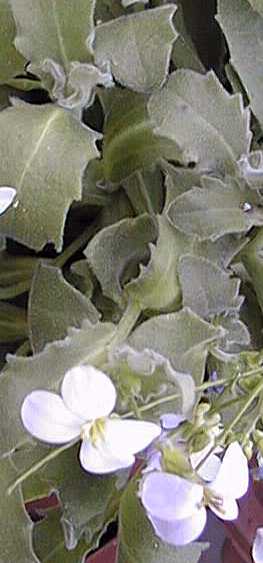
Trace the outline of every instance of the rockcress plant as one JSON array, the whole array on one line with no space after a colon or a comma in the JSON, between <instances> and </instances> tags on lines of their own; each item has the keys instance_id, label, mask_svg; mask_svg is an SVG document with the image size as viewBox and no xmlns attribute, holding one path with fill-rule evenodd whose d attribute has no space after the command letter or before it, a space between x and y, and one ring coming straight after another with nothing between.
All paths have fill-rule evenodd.
<instances>
[{"instance_id":1,"label":"rockcress plant","mask_svg":"<svg viewBox=\"0 0 263 563\"><path fill-rule=\"evenodd\" d=\"M45 562L80 563L98 546L110 523L118 523L118 549L116 563L198 562L204 551L215 544L211 529L207 540L207 514L212 511L220 520L233 521L238 517L239 501L249 489L249 474L261 479L263 454L263 151L263 84L261 74L263 51L263 12L261 0L219 0L213 21L222 42L216 72L206 69L191 34L191 19L195 12L185 2L89 0L0 0L0 261L0 332L2 353L0 387L1 515L0 537L3 561L21 563ZM48 496L54 491L59 503L35 523L25 509L26 503ZM263 532L258 528L251 554L255 563L263 560ZM257 468L249 473L250 458L257 460Z\"/></svg>"}]
</instances>

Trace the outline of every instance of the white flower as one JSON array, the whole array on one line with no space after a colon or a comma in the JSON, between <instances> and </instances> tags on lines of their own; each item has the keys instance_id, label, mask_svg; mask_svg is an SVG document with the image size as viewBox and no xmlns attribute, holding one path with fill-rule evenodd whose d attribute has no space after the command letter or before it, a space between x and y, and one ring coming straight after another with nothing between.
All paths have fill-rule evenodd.
<instances>
[{"instance_id":1,"label":"white flower","mask_svg":"<svg viewBox=\"0 0 263 563\"><path fill-rule=\"evenodd\" d=\"M206 485L198 484L169 473L153 472L145 477L141 487L140 496L156 534L164 541L176 545L183 545L195 540L202 532L206 523L207 516L205 506L209 507L217 516L224 520L235 520L238 515L238 506L236 500L244 495L247 491L249 474L247 460L239 444L235 442L228 447L219 469L214 479ZM211 467L209 471L216 469Z\"/></svg>"},{"instance_id":2,"label":"white flower","mask_svg":"<svg viewBox=\"0 0 263 563\"><path fill-rule=\"evenodd\" d=\"M252 555L254 563L263 563L263 528L261 527L259 528L258 528L256 532L256 536L254 541L252 551Z\"/></svg>"},{"instance_id":3,"label":"white flower","mask_svg":"<svg viewBox=\"0 0 263 563\"><path fill-rule=\"evenodd\" d=\"M61 389L61 398L58 394L42 390L35 390L25 398L21 411L21 415L24 426L32 435L40 440L53 444L63 444L81 437L82 441L79 455L81 464L84 469L93 473L106 473L130 466L135 462L134 454L142 450L160 435L161 429L155 423L133 420L123 420L111 414L116 402L116 389L107 375L93 367L81 365L68 371L64 378Z\"/></svg>"},{"instance_id":4,"label":"white flower","mask_svg":"<svg viewBox=\"0 0 263 563\"><path fill-rule=\"evenodd\" d=\"M4 213L9 207L12 203L16 195L16 191L14 188L6 186L0 186L0 215Z\"/></svg>"}]
</instances>

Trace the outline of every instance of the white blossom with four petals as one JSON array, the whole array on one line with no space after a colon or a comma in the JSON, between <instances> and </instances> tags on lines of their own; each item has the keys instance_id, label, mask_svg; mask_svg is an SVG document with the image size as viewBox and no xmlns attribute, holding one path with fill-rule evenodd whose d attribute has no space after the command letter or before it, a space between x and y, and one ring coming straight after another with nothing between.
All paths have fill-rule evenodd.
<instances>
[{"instance_id":1,"label":"white blossom with four petals","mask_svg":"<svg viewBox=\"0 0 263 563\"><path fill-rule=\"evenodd\" d=\"M140 493L142 503L157 535L164 541L174 545L185 545L195 540L202 532L205 526L207 517L206 506L210 508L217 516L224 520L235 520L238 515L238 505L236 501L245 494L248 488L249 475L247 460L239 444L235 441L227 449L222 462L218 461L213 460L211 464L206 464L206 472L214 472L218 463L219 467L213 480L204 485L190 481L170 473L155 471L147 475L142 482Z\"/></svg>"},{"instance_id":2,"label":"white blossom with four petals","mask_svg":"<svg viewBox=\"0 0 263 563\"><path fill-rule=\"evenodd\" d=\"M52 392L41 390L32 391L24 400L21 411L21 416L24 426L37 439L52 444L64 444L78 439L82 440L79 456L82 467L86 470L93 473L107 473L131 466L135 460L134 454L144 449L161 434L161 428L155 423L129 419L125 420L112 413L116 402L116 389L108 376L92 366L81 365L68 371L65 375L61 389L61 396Z\"/></svg>"}]
</instances>

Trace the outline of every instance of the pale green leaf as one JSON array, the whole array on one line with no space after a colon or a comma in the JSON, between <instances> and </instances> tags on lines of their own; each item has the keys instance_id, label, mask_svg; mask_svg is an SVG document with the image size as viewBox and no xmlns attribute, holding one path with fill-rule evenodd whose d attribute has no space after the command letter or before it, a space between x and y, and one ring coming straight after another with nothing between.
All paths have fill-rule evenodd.
<instances>
[{"instance_id":1,"label":"pale green leaf","mask_svg":"<svg viewBox=\"0 0 263 563\"><path fill-rule=\"evenodd\" d=\"M79 540L84 536L88 549L94 549L98 544L98 540L107 524L115 517L121 491L121 482L120 475L113 474L109 475L96 475L86 472L81 466L78 458L79 444L61 453L43 467L37 474L41 486L41 481L49 488L49 492L56 491L60 501L62 510L61 521L63 528L66 548L70 550L75 549ZM39 443L34 446L23 447L12 455L12 462L19 475L23 475L31 467L47 455L48 449L45 445ZM123 486L127 479L129 472L123 471Z\"/></svg>"},{"instance_id":2,"label":"pale green leaf","mask_svg":"<svg viewBox=\"0 0 263 563\"><path fill-rule=\"evenodd\" d=\"M10 2L17 27L16 45L19 50L32 65L39 66L47 59L51 59L67 70L71 61L87 62L90 58L90 54L86 45L86 41L88 37L93 31L93 18L94 4L92 0L80 0L76 3L68 2L68 0L10 0Z\"/></svg>"},{"instance_id":3,"label":"pale green leaf","mask_svg":"<svg viewBox=\"0 0 263 563\"><path fill-rule=\"evenodd\" d=\"M208 349L224 336L224 331L218 327L218 329L203 320L194 313L188 309L182 309L181 311L174 313L157 316L146 321L139 326L135 330L129 338L128 343L135 349L141 351L148 347L168 359L169 359L175 370L190 373L198 384L202 380L204 372L204 367Z\"/></svg>"},{"instance_id":4,"label":"pale green leaf","mask_svg":"<svg viewBox=\"0 0 263 563\"><path fill-rule=\"evenodd\" d=\"M141 214L145 212L148 212L152 214L161 212L163 205L164 195L163 178L159 167L156 166L149 169L135 172L123 181L122 185L131 202L136 214Z\"/></svg>"},{"instance_id":5,"label":"pale green leaf","mask_svg":"<svg viewBox=\"0 0 263 563\"><path fill-rule=\"evenodd\" d=\"M223 87L212 71L203 76L190 70L179 70L171 74L166 84L162 90L153 94L148 104L149 115L155 127L155 133L160 136L173 141L182 154L181 161L186 165L190 162L196 164L199 170L208 171L219 171L226 170L231 173L236 170L236 161L243 153L247 153L250 144L251 136L249 129L249 111L244 109L241 94L230 95Z\"/></svg>"},{"instance_id":6,"label":"pale green leaf","mask_svg":"<svg viewBox=\"0 0 263 563\"><path fill-rule=\"evenodd\" d=\"M94 326L88 321L84 321L81 329L71 329L68 336L62 341L58 341L47 345L43 351L32 357L26 358L9 356L7 366L0 378L1 414L0 419L1 428L0 455L10 452L20 443L27 441L29 436L24 429L20 417L20 410L25 396L36 388L57 390L67 370L85 361L94 364L99 357L104 357L105 347L110 341L115 331L114 325L107 323L98 323Z\"/></svg>"},{"instance_id":7,"label":"pale green leaf","mask_svg":"<svg viewBox=\"0 0 263 563\"><path fill-rule=\"evenodd\" d=\"M255 9L262 17L263 15L263 5L262 0L249 0L250 3L254 10Z\"/></svg>"},{"instance_id":8,"label":"pale green leaf","mask_svg":"<svg viewBox=\"0 0 263 563\"><path fill-rule=\"evenodd\" d=\"M26 340L28 336L28 331L26 314L25 310L12 304L0 301L0 342L11 342L20 341Z\"/></svg>"},{"instance_id":9,"label":"pale green leaf","mask_svg":"<svg viewBox=\"0 0 263 563\"><path fill-rule=\"evenodd\" d=\"M82 540L74 550L68 550L65 545L63 530L60 519L61 518L61 514L59 510L50 510L45 517L34 525L33 534L33 544L34 550L42 563L83 563L85 555L86 555L88 548L87 544Z\"/></svg>"},{"instance_id":10,"label":"pale green leaf","mask_svg":"<svg viewBox=\"0 0 263 563\"><path fill-rule=\"evenodd\" d=\"M64 279L60 269L48 265L43 262L37 268L35 272L29 296L29 304L28 315L31 344L35 353L40 352L48 342L56 340L61 340L65 338L69 327L75 327L80 328L83 320L87 319L92 323L99 321L99 315L96 309L92 303Z\"/></svg>"},{"instance_id":11,"label":"pale green leaf","mask_svg":"<svg viewBox=\"0 0 263 563\"><path fill-rule=\"evenodd\" d=\"M70 269L70 273L67 273L67 277L72 278L74 283L79 290L84 293L86 297L90 299L92 296L94 287L91 270L86 259L77 261L72 264Z\"/></svg>"},{"instance_id":12,"label":"pale green leaf","mask_svg":"<svg viewBox=\"0 0 263 563\"><path fill-rule=\"evenodd\" d=\"M226 312L233 312L240 309L243 299L239 294L240 284L240 279L230 278L230 275L207 259L187 254L179 260L178 270L179 278L181 284L183 297L183 306L188 307L197 314L202 317L207 319Z\"/></svg>"},{"instance_id":13,"label":"pale green leaf","mask_svg":"<svg viewBox=\"0 0 263 563\"><path fill-rule=\"evenodd\" d=\"M157 399L164 398L170 395L176 395L173 399L151 409L141 413L144 419L151 418L158 422L161 415L169 411L176 412L180 412L187 416L191 413L196 399L195 392L195 385L192 377L188 374L175 371L168 360L159 354L150 349L145 349L139 352L126 345L124 345L119 348L115 349L112 355L110 366L110 372L113 380L117 382L118 392L119 390L118 403L124 411L134 408L134 398L139 408L153 399Z\"/></svg>"},{"instance_id":14,"label":"pale green leaf","mask_svg":"<svg viewBox=\"0 0 263 563\"><path fill-rule=\"evenodd\" d=\"M202 63L198 56L197 50L187 29L185 21L184 16L183 8L185 3L184 0L176 0L177 8L173 21L174 21L175 27L179 34L178 40L174 43L172 54L172 60L177 68L186 68L191 69L198 72L205 72L205 68Z\"/></svg>"},{"instance_id":15,"label":"pale green leaf","mask_svg":"<svg viewBox=\"0 0 263 563\"><path fill-rule=\"evenodd\" d=\"M263 107L262 98L263 94L262 73L263 45L262 41L263 33L263 20L258 12L254 11L248 0L220 0L218 3L218 13L217 18L222 28L227 40L230 51L231 63L239 74L248 95L252 109L262 126L263 122ZM253 1L253 5L257 10L260 2Z\"/></svg>"},{"instance_id":16,"label":"pale green leaf","mask_svg":"<svg viewBox=\"0 0 263 563\"><path fill-rule=\"evenodd\" d=\"M12 186L17 189L17 197L12 207L0 219L0 233L10 237L39 251L48 242L54 242L58 250L62 248L64 224L67 212L73 200L80 200L82 188L81 181L84 170L89 160L97 156L95 141L99 135L82 125L67 111L52 105L33 106L20 103L14 107L6 109L0 113L0 125L1 129L0 150L1 161L0 184Z\"/></svg>"},{"instance_id":17,"label":"pale green leaf","mask_svg":"<svg viewBox=\"0 0 263 563\"><path fill-rule=\"evenodd\" d=\"M117 563L124 563L197 563L203 550L207 548L208 544L194 542L186 546L180 547L175 547L163 542L155 536L152 526L138 497L138 482L134 480L130 482L122 497L119 516L119 549Z\"/></svg>"},{"instance_id":18,"label":"pale green leaf","mask_svg":"<svg viewBox=\"0 0 263 563\"><path fill-rule=\"evenodd\" d=\"M260 229L255 237L246 247L243 252L241 256L242 261L249 275L261 309L263 312L263 245L263 229Z\"/></svg>"},{"instance_id":19,"label":"pale green leaf","mask_svg":"<svg viewBox=\"0 0 263 563\"><path fill-rule=\"evenodd\" d=\"M233 235L226 235L221 238L213 242L210 240L201 241L197 239L193 242L192 253L198 256L206 258L212 262L216 264L221 268L224 269L228 267L232 261L246 245L249 241L249 239L245 237L241 237Z\"/></svg>"},{"instance_id":20,"label":"pale green leaf","mask_svg":"<svg viewBox=\"0 0 263 563\"><path fill-rule=\"evenodd\" d=\"M26 61L16 50L14 43L16 29L15 24L10 6L9 0L0 0L0 25L1 29L0 52L0 84L2 84L13 78L18 74L23 72Z\"/></svg>"},{"instance_id":21,"label":"pale green leaf","mask_svg":"<svg viewBox=\"0 0 263 563\"><path fill-rule=\"evenodd\" d=\"M150 216L145 214L135 218L130 218L124 219L113 225L105 228L95 235L85 250L85 254L92 269L101 284L103 294L118 303L122 303L122 283L123 277L127 268L133 265L137 266L140 261L147 258L149 254L148 245L156 236L156 227L155 222Z\"/></svg>"},{"instance_id":22,"label":"pale green leaf","mask_svg":"<svg viewBox=\"0 0 263 563\"><path fill-rule=\"evenodd\" d=\"M186 236L181 233L171 226L165 216L158 216L158 221L159 233L156 245L150 244L151 256L147 266L141 265L139 278L131 281L126 287L125 290L133 299L139 303L142 309L148 309L157 311L174 310L178 307L181 297L181 292L180 285L178 281L178 260L181 255L188 251L189 247L189 242Z\"/></svg>"},{"instance_id":23,"label":"pale green leaf","mask_svg":"<svg viewBox=\"0 0 263 563\"><path fill-rule=\"evenodd\" d=\"M29 290L33 275L34 270L39 260L37 257L31 256L18 256L10 254L4 250L0 252L0 299L3 300L11 298L24 292Z\"/></svg>"},{"instance_id":24,"label":"pale green leaf","mask_svg":"<svg viewBox=\"0 0 263 563\"><path fill-rule=\"evenodd\" d=\"M253 226L263 225L263 212L261 208L254 205L255 199L252 191L244 190L233 178L229 178L225 183L219 179L205 177L202 182L203 188L196 187L176 198L171 204L168 210L168 215L171 222L176 228L189 235L195 235L201 240L210 240L214 241L226 234L246 232Z\"/></svg>"},{"instance_id":25,"label":"pale green leaf","mask_svg":"<svg viewBox=\"0 0 263 563\"><path fill-rule=\"evenodd\" d=\"M0 533L1 549L0 559L2 563L12 562L21 563L41 563L32 551L32 529L33 525L28 516L25 510L22 495L20 489L14 492L10 497L6 491L11 479L16 475L8 459L8 458L0 460L0 483L1 505L0 511L1 521Z\"/></svg>"},{"instance_id":26,"label":"pale green leaf","mask_svg":"<svg viewBox=\"0 0 263 563\"><path fill-rule=\"evenodd\" d=\"M172 24L172 18L177 7L170 5L121 17L96 27L94 48L95 52L95 62L105 72L109 67L117 82L137 92L149 92L161 86L167 76L172 45L178 35Z\"/></svg>"},{"instance_id":27,"label":"pale green leaf","mask_svg":"<svg viewBox=\"0 0 263 563\"><path fill-rule=\"evenodd\" d=\"M105 178L113 182L119 182L123 179L129 176L138 169L146 169L152 166L161 156L165 156L176 159L178 155L174 144L167 140L163 140L159 139L154 135L152 125L150 122L146 106L147 98L141 94L136 93L125 90L113 90L107 105L103 144L103 161Z\"/></svg>"},{"instance_id":28,"label":"pale green leaf","mask_svg":"<svg viewBox=\"0 0 263 563\"><path fill-rule=\"evenodd\" d=\"M166 212L170 204L175 198L189 190L195 186L196 187L200 186L201 178L200 174L190 169L172 166L171 164L165 161L162 161L162 167L166 175L165 180L166 191L165 206L165 210Z\"/></svg>"},{"instance_id":29,"label":"pale green leaf","mask_svg":"<svg viewBox=\"0 0 263 563\"><path fill-rule=\"evenodd\" d=\"M218 325L218 324L226 330L226 334L220 343L219 349L232 354L239 353L242 349L247 348L250 343L250 335L248 329L244 323L234 316L222 316L217 319L215 324Z\"/></svg>"}]
</instances>

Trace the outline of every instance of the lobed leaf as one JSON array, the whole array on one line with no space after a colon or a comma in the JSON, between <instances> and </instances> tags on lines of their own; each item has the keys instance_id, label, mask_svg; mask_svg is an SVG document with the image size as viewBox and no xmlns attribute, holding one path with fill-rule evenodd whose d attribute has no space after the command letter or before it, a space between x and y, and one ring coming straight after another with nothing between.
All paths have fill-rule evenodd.
<instances>
[{"instance_id":1,"label":"lobed leaf","mask_svg":"<svg viewBox=\"0 0 263 563\"><path fill-rule=\"evenodd\" d=\"M82 176L85 168L89 161L98 155L94 141L99 137L95 132L82 125L67 111L50 104L39 106L20 103L1 112L0 117L1 136L0 143L1 166L0 173L0 185L6 185L14 187L17 191L17 198L13 205L0 219L0 234L10 237L39 251L48 242L53 241L58 251L62 248L64 226L67 213L72 201L81 199L82 187Z\"/></svg>"}]
</instances>

